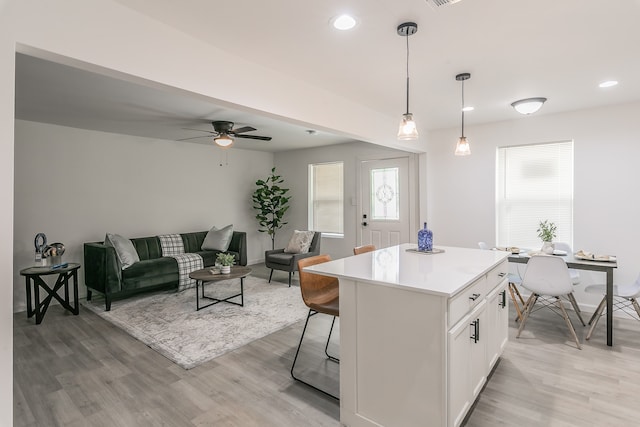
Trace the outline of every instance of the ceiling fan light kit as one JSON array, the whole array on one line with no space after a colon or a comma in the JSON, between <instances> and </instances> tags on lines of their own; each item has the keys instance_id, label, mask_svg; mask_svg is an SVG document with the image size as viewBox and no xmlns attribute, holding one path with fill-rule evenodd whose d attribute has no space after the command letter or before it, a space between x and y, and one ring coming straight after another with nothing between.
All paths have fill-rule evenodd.
<instances>
[{"instance_id":1,"label":"ceiling fan light kit","mask_svg":"<svg viewBox=\"0 0 640 427\"><path fill-rule=\"evenodd\" d=\"M534 113L538 111L547 100L547 98L541 97L534 97L532 98L528 98L516 101L511 104L514 109L521 114L525 115L529 115Z\"/></svg>"},{"instance_id":2,"label":"ceiling fan light kit","mask_svg":"<svg viewBox=\"0 0 640 427\"><path fill-rule=\"evenodd\" d=\"M214 138L214 143L222 148L228 148L232 146L234 142L233 138L232 138L228 135L224 134Z\"/></svg>"},{"instance_id":3,"label":"ceiling fan light kit","mask_svg":"<svg viewBox=\"0 0 640 427\"><path fill-rule=\"evenodd\" d=\"M462 90L462 102L461 113L462 117L461 124L461 136L457 142L455 151L453 155L460 156L466 156L471 154L470 146L469 143L464 135L464 116L465 112L464 93L464 81L468 80L471 76L470 73L461 73L455 76L456 80L461 82Z\"/></svg>"},{"instance_id":4,"label":"ceiling fan light kit","mask_svg":"<svg viewBox=\"0 0 640 427\"><path fill-rule=\"evenodd\" d=\"M418 139L418 133L416 124L412 114L409 111L409 45L408 38L417 32L417 24L413 22L406 22L397 26L397 34L406 38L407 53L406 56L407 59L406 64L406 113L403 114L401 119L397 136L398 140L414 140Z\"/></svg>"}]
</instances>

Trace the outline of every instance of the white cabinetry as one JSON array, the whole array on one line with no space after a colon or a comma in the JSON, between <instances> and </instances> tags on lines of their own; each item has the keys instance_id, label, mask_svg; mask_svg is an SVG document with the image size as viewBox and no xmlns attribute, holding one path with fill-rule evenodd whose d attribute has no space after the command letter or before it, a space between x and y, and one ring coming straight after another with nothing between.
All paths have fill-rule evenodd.
<instances>
[{"instance_id":1,"label":"white cabinetry","mask_svg":"<svg viewBox=\"0 0 640 427\"><path fill-rule=\"evenodd\" d=\"M508 341L508 328L509 316L507 290L508 282L505 278L488 296L487 299L487 313L488 329L493 332L489 336L489 340L487 343L487 355L488 371L492 369L503 351Z\"/></svg>"},{"instance_id":2,"label":"white cabinetry","mask_svg":"<svg viewBox=\"0 0 640 427\"><path fill-rule=\"evenodd\" d=\"M486 340L482 335L487 329L485 325L486 313L486 301L483 300L470 314L466 316L450 329L448 335L449 354L448 361L448 401L449 425L460 425L486 380Z\"/></svg>"},{"instance_id":3,"label":"white cabinetry","mask_svg":"<svg viewBox=\"0 0 640 427\"><path fill-rule=\"evenodd\" d=\"M448 330L448 425L457 427L462 423L469 409L481 391L492 368L504 349L508 335L508 309L506 303L506 281L502 272L507 266L499 265L488 274L485 279L470 286L473 291L465 294L472 303L470 310ZM480 293L488 288L488 293ZM474 297L479 302L471 301Z\"/></svg>"}]
</instances>

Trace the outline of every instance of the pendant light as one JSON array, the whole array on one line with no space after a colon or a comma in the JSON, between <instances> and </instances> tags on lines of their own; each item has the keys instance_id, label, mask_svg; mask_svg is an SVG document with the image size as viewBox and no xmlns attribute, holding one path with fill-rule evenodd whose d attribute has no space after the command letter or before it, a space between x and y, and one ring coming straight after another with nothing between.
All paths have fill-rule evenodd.
<instances>
[{"instance_id":1,"label":"pendant light","mask_svg":"<svg viewBox=\"0 0 640 427\"><path fill-rule=\"evenodd\" d=\"M464 93L464 81L470 78L470 73L463 73L456 75L456 80L461 81L462 87L462 102L461 113L462 117L461 124L461 136L458 141L456 147L454 155L459 156L465 156L471 154L469 143L464 135L464 116L465 112Z\"/></svg>"},{"instance_id":2,"label":"pendant light","mask_svg":"<svg viewBox=\"0 0 640 427\"><path fill-rule=\"evenodd\" d=\"M398 35L406 37L407 54L406 55L407 60L406 63L406 91L407 89L406 98L406 113L402 115L397 136L399 140L416 140L418 137L418 132L413 116L409 111L409 44L408 40L409 36L415 34L417 31L417 24L413 22L407 22L399 25L397 28Z\"/></svg>"}]
</instances>

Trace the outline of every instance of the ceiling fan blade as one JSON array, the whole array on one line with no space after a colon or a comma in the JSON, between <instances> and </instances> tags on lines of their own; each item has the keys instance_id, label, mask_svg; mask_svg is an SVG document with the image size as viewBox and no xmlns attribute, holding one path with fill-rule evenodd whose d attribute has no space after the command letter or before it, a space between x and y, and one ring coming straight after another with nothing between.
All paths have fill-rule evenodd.
<instances>
[{"instance_id":1,"label":"ceiling fan blade","mask_svg":"<svg viewBox=\"0 0 640 427\"><path fill-rule=\"evenodd\" d=\"M254 128L249 126L245 126L237 129L233 129L232 132L232 133L236 134L248 132L258 130Z\"/></svg>"},{"instance_id":2,"label":"ceiling fan blade","mask_svg":"<svg viewBox=\"0 0 640 427\"><path fill-rule=\"evenodd\" d=\"M249 135L233 135L238 138L251 139L267 141L269 141L273 139L270 137L261 136Z\"/></svg>"},{"instance_id":3,"label":"ceiling fan blade","mask_svg":"<svg viewBox=\"0 0 640 427\"><path fill-rule=\"evenodd\" d=\"M204 132L212 134L217 134L217 132L215 132L207 130L191 128L180 128L183 130L191 130L195 131Z\"/></svg>"},{"instance_id":4,"label":"ceiling fan blade","mask_svg":"<svg viewBox=\"0 0 640 427\"><path fill-rule=\"evenodd\" d=\"M184 141L201 138L210 138L214 135L200 135L202 136L189 137L189 138L178 139L175 141Z\"/></svg>"}]
</instances>

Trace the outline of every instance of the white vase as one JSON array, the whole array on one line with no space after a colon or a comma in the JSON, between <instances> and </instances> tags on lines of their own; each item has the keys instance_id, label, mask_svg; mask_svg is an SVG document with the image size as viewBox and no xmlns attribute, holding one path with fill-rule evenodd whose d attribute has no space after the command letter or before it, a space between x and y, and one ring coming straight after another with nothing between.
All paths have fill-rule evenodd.
<instances>
[{"instance_id":1,"label":"white vase","mask_svg":"<svg viewBox=\"0 0 640 427\"><path fill-rule=\"evenodd\" d=\"M221 273L224 274L229 274L231 270L231 266L221 266Z\"/></svg>"},{"instance_id":2,"label":"white vase","mask_svg":"<svg viewBox=\"0 0 640 427\"><path fill-rule=\"evenodd\" d=\"M554 244L551 242L543 242L543 244L541 250L544 253L549 255L553 254L554 250Z\"/></svg>"}]
</instances>

